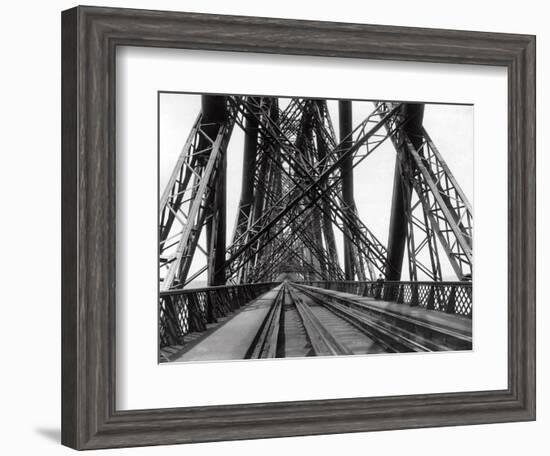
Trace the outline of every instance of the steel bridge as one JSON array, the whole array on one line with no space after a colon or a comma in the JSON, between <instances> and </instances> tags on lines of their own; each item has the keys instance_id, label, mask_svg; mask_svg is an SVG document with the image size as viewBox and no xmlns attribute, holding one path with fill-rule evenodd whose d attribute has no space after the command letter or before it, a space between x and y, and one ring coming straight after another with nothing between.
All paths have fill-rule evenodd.
<instances>
[{"instance_id":1,"label":"steel bridge","mask_svg":"<svg viewBox=\"0 0 550 456\"><path fill-rule=\"evenodd\" d=\"M373 101L371 110L360 122L352 122L352 101L338 100L338 137L326 99L201 95L201 108L161 197L159 209L160 345L161 361L280 357L471 349L472 286L472 207L423 124L424 104ZM355 200L354 170L386 142L396 155L387 241L380 240L366 224L371 214L361 214ZM244 132L241 196L231 238L227 240L227 158L232 136L237 128ZM454 281L443 281L442 260L454 274ZM207 287L193 288L194 279L206 276ZM197 267L196 257L204 255L204 266Z\"/></svg>"}]
</instances>

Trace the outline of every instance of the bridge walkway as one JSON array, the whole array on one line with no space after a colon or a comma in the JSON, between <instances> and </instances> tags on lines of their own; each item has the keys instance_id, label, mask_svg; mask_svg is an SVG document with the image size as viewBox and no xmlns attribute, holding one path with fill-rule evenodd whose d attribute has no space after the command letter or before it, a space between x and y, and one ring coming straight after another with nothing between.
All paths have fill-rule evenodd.
<instances>
[{"instance_id":1,"label":"bridge walkway","mask_svg":"<svg viewBox=\"0 0 550 456\"><path fill-rule=\"evenodd\" d=\"M203 361L244 359L249 348L253 342L258 330L269 311L283 284L281 284L260 296L241 308L205 333L198 334L198 338L174 356L171 357L171 361L181 362L186 361Z\"/></svg>"}]
</instances>

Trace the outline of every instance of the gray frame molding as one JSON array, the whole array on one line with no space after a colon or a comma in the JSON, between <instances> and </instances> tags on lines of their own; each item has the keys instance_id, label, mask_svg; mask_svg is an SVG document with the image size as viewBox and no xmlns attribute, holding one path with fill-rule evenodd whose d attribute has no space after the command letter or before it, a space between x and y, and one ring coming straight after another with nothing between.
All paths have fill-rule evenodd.
<instances>
[{"instance_id":1,"label":"gray frame molding","mask_svg":"<svg viewBox=\"0 0 550 456\"><path fill-rule=\"evenodd\" d=\"M381 26L91 7L78 7L62 12L62 443L77 449L85 449L322 434L531 420L535 419L535 36ZM508 193L509 256L508 279L509 303L508 390L398 396L184 408L120 411L115 410L115 50L119 45L344 57L501 66L508 68L509 100Z\"/></svg>"}]
</instances>

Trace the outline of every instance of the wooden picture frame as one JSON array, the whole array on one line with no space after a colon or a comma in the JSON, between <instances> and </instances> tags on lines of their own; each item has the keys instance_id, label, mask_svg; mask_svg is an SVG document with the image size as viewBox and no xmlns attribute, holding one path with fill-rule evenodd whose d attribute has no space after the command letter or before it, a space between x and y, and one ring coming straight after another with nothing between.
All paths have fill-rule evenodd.
<instances>
[{"instance_id":1,"label":"wooden picture frame","mask_svg":"<svg viewBox=\"0 0 550 456\"><path fill-rule=\"evenodd\" d=\"M62 443L76 449L87 449L292 436L531 420L535 419L535 36L321 22L93 7L78 7L62 12ZM508 69L508 238L509 256L508 279L508 388L504 390L254 404L118 411L115 404L115 48L120 45L283 54L501 66Z\"/></svg>"}]
</instances>

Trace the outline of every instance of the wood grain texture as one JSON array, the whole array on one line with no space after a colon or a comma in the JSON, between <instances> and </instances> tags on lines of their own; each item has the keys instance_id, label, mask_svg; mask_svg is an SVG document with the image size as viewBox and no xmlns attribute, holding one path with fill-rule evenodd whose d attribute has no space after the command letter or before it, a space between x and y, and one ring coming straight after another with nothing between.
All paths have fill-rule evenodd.
<instances>
[{"instance_id":1,"label":"wood grain texture","mask_svg":"<svg viewBox=\"0 0 550 456\"><path fill-rule=\"evenodd\" d=\"M78 118L76 114L77 86L77 70L76 10L72 10L63 15L62 20L62 146L62 272L61 294L62 298L62 386L63 397L71 400L62 399L62 441L71 446L75 446L77 407L77 374L75 370L77 363L77 350L70 346L77 340L77 281L76 266L78 262L77 253L77 168L76 152L78 148L77 141L77 122Z\"/></svg>"},{"instance_id":2,"label":"wood grain texture","mask_svg":"<svg viewBox=\"0 0 550 456\"><path fill-rule=\"evenodd\" d=\"M533 36L288 20L88 7L78 7L62 13L62 328L62 442L72 448L83 449L245 439L528 420L535 418L535 40ZM147 410L119 411L115 409L115 104L115 48L121 45L358 58L504 66L508 68L509 108L509 385L507 390L437 394Z\"/></svg>"}]
</instances>

